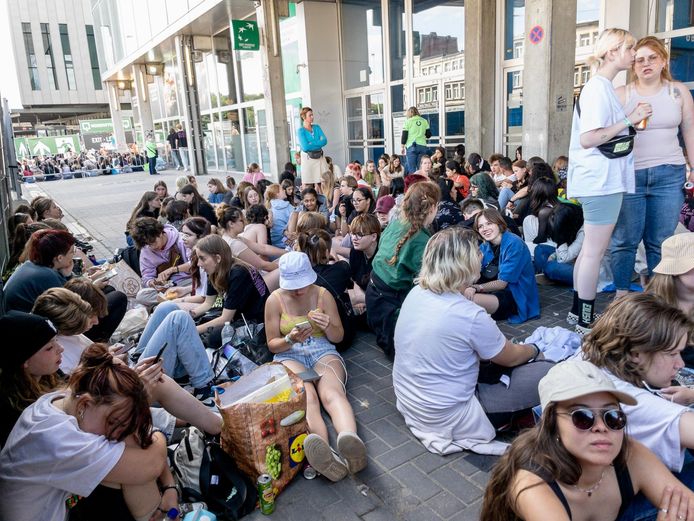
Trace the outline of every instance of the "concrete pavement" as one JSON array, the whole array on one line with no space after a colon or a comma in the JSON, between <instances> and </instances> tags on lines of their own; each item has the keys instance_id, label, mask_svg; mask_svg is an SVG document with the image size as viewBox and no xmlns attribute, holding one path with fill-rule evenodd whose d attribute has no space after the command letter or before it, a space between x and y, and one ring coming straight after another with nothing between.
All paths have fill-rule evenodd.
<instances>
[{"instance_id":1,"label":"concrete pavement","mask_svg":"<svg viewBox=\"0 0 694 521\"><path fill-rule=\"evenodd\" d=\"M358 475L334 484L322 478L309 481L299 475L277 500L275 518L285 520L370 521L409 520L416 521L458 521L478 519L481 501L490 470L498 458L465 452L442 457L427 452L411 434L396 409L391 377L392 366L375 343L375 337L370 334L360 334L354 344L344 355L349 375L348 396L355 412L359 433L366 443L369 457L368 467ZM123 232L131 212L144 191L152 189L155 181L163 178L172 190L179 172L171 171L155 177L140 173L40 183L26 186L25 198L43 192L55 199L67 214L63 221L76 231L82 228L93 237L97 256L106 256L125 244ZM524 337L540 326L566 326L564 319L571 304L571 293L569 289L556 286L540 286L542 318L519 325L499 324L507 337ZM265 519L257 510L246 519ZM207 177L200 177L199 185L204 191Z\"/></svg>"}]
</instances>

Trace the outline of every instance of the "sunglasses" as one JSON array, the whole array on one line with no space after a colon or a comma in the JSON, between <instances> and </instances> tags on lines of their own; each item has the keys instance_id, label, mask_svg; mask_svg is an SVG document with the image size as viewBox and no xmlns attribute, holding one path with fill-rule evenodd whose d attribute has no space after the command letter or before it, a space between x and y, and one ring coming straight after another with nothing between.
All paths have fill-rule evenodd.
<instances>
[{"instance_id":1,"label":"sunglasses","mask_svg":"<svg viewBox=\"0 0 694 521\"><path fill-rule=\"evenodd\" d=\"M600 412L603 422L610 430L617 431L623 430L626 426L627 420L626 414L620 409L600 409L594 410L586 408L581 408L571 412L557 413L557 414L570 416L573 424L578 430L585 431L592 429L596 421L597 413Z\"/></svg>"}]
</instances>

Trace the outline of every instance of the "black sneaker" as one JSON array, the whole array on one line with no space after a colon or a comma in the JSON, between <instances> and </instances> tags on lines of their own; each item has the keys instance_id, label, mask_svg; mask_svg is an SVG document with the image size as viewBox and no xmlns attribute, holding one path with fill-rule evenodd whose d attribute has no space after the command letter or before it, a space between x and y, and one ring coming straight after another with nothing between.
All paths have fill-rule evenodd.
<instances>
[{"instance_id":1,"label":"black sneaker","mask_svg":"<svg viewBox=\"0 0 694 521\"><path fill-rule=\"evenodd\" d=\"M200 388L193 388L193 396L206 406L210 407L214 406L214 392L213 385L210 383L205 386Z\"/></svg>"}]
</instances>

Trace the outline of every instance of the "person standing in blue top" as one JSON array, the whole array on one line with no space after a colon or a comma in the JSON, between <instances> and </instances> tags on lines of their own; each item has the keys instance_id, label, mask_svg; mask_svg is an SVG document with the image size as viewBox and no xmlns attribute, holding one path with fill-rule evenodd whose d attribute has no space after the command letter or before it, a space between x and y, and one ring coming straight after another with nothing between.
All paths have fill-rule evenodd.
<instances>
[{"instance_id":1,"label":"person standing in blue top","mask_svg":"<svg viewBox=\"0 0 694 521\"><path fill-rule=\"evenodd\" d=\"M427 120L421 117L417 108L413 106L408 109L406 114L407 119L403 127L401 142L402 146L402 154L406 155L406 161L407 173L414 173L418 169L420 157L428 152L427 144L426 140L432 135Z\"/></svg>"},{"instance_id":2,"label":"person standing in blue top","mask_svg":"<svg viewBox=\"0 0 694 521\"><path fill-rule=\"evenodd\" d=\"M510 323L521 323L540 316L539 295L535 279L534 269L529 250L521 238L507 230L506 222L497 209L488 208L477 214L474 227L485 242L481 245L482 261L481 277L477 283L467 288L464 293L466 297L482 307L496 320L506 320Z\"/></svg>"},{"instance_id":3,"label":"person standing in blue top","mask_svg":"<svg viewBox=\"0 0 694 521\"><path fill-rule=\"evenodd\" d=\"M149 175L157 175L158 173L156 170L156 162L158 155L157 146L155 142L153 131L149 131L146 138L145 149L147 159L149 167Z\"/></svg>"},{"instance_id":4,"label":"person standing in blue top","mask_svg":"<svg viewBox=\"0 0 694 521\"><path fill-rule=\"evenodd\" d=\"M301 151L301 172L302 188L315 187L318 193L322 193L321 186L322 179L321 178L322 173L328 170L328 165L322 148L327 145L327 138L319 125L313 124L314 116L312 109L309 107L303 107L300 114L303 123L302 127L298 130L297 136Z\"/></svg>"}]
</instances>

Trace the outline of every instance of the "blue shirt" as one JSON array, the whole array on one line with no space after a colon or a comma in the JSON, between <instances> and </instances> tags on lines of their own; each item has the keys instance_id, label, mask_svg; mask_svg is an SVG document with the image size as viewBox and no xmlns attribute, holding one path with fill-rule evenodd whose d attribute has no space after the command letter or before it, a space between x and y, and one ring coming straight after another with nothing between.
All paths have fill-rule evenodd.
<instances>
[{"instance_id":1,"label":"blue shirt","mask_svg":"<svg viewBox=\"0 0 694 521\"><path fill-rule=\"evenodd\" d=\"M274 247L285 248L284 237L284 231L287 227L290 216L294 212L294 207L286 200L275 199L271 201L272 219L272 227L270 231L271 242Z\"/></svg>"},{"instance_id":2,"label":"blue shirt","mask_svg":"<svg viewBox=\"0 0 694 521\"><path fill-rule=\"evenodd\" d=\"M312 127L314 132L309 132L304 126L300 127L297 134L298 139L301 150L305 152L312 151L318 151L327 144L327 139L320 126L315 124Z\"/></svg>"},{"instance_id":3,"label":"blue shirt","mask_svg":"<svg viewBox=\"0 0 694 521\"><path fill-rule=\"evenodd\" d=\"M218 204L223 202L224 198L224 194L222 193L211 193L209 194L208 195L208 202L212 204Z\"/></svg>"},{"instance_id":4,"label":"blue shirt","mask_svg":"<svg viewBox=\"0 0 694 521\"><path fill-rule=\"evenodd\" d=\"M18 267L8 280L5 286L4 293L4 303L7 310L14 310L23 311L29 313L32 309L36 298L46 290L55 287L62 287L67 282L67 278L53 268L42 266L35 264L30 261L26 261Z\"/></svg>"},{"instance_id":5,"label":"blue shirt","mask_svg":"<svg viewBox=\"0 0 694 521\"><path fill-rule=\"evenodd\" d=\"M509 231L505 231L502 236L499 253L499 266L498 279L506 282L518 309L518 313L508 318L508 323L521 323L540 315L539 295L535 278L535 272L530 253L527 246L521 238ZM481 247L483 255L482 268L486 267L495 257L491 244L484 242Z\"/></svg>"}]
</instances>

